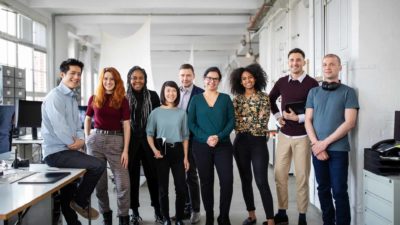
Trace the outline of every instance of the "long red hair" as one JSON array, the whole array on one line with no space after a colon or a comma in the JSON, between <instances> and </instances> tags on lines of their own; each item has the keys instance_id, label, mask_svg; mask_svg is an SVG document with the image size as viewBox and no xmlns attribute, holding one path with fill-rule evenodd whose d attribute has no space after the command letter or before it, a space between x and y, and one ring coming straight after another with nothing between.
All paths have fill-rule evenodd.
<instances>
[{"instance_id":1,"label":"long red hair","mask_svg":"<svg viewBox=\"0 0 400 225\"><path fill-rule=\"evenodd\" d=\"M126 94L125 90L124 85L119 72L113 67L106 67L100 73L98 85L96 89L96 95L93 101L93 105L98 108L102 108L106 100L105 98L106 96L106 91L103 85L103 81L105 73L107 72L111 73L113 77L115 82L115 86L109 103L109 106L116 109L120 108L123 100L124 99Z\"/></svg>"}]
</instances>

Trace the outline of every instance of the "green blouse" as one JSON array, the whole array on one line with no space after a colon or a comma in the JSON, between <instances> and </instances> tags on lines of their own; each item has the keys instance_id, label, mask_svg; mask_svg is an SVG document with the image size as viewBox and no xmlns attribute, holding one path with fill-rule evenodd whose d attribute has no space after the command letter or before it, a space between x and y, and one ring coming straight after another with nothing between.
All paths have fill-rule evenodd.
<instances>
[{"instance_id":1,"label":"green blouse","mask_svg":"<svg viewBox=\"0 0 400 225\"><path fill-rule=\"evenodd\" d=\"M238 95L233 99L233 103L235 111L235 129L236 133L248 132L255 136L264 136L267 134L269 117L270 115L270 103L269 98L267 94L262 92L256 92L248 98L243 95Z\"/></svg>"}]
</instances>

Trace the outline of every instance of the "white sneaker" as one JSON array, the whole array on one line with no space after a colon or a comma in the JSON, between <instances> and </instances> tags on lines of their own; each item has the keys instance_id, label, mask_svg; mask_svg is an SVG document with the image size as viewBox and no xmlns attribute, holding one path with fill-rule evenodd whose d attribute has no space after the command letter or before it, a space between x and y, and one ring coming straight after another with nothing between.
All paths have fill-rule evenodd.
<instances>
[{"instance_id":1,"label":"white sneaker","mask_svg":"<svg viewBox=\"0 0 400 225\"><path fill-rule=\"evenodd\" d=\"M190 219L190 222L191 224L195 224L199 222L200 220L200 216L201 216L200 212L192 212Z\"/></svg>"}]
</instances>

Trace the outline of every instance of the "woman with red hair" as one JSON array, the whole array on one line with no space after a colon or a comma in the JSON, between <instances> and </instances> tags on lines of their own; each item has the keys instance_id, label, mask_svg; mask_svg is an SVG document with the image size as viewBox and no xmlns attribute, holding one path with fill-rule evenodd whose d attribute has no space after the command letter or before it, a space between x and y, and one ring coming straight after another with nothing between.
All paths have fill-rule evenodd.
<instances>
[{"instance_id":1,"label":"woman with red hair","mask_svg":"<svg viewBox=\"0 0 400 225\"><path fill-rule=\"evenodd\" d=\"M113 173L116 186L119 223L121 225L129 225L130 189L130 182L128 169L128 150L130 139L130 113L128 100L125 96L125 91L122 79L118 71L114 67L103 68L100 75L96 94L90 97L86 114L84 131L86 136L86 143L89 154L108 162ZM99 204L99 210L103 215L105 225L112 225L112 212L109 203L107 180L107 171L105 171L99 181L96 187L96 194ZM91 124L92 116L94 119L94 131L91 133Z\"/></svg>"}]
</instances>

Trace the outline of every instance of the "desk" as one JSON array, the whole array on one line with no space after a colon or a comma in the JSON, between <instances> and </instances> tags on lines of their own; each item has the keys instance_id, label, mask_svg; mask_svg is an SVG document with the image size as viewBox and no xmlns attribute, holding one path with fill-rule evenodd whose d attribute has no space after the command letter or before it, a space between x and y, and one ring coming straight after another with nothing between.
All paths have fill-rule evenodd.
<instances>
[{"instance_id":1,"label":"desk","mask_svg":"<svg viewBox=\"0 0 400 225\"><path fill-rule=\"evenodd\" d=\"M72 182L80 177L85 173L85 169L59 169L51 168L44 164L31 164L29 169L30 171L39 172L53 171L54 172L71 172L71 174L55 183L49 184L18 184L18 182L11 184L0 185L0 197L1 201L0 208L0 220L4 220L4 225L8 224L8 220L13 216L17 215L21 215L25 210L34 205L39 203L44 200L50 197L55 192L59 191L63 187Z\"/></svg>"}]
</instances>

